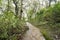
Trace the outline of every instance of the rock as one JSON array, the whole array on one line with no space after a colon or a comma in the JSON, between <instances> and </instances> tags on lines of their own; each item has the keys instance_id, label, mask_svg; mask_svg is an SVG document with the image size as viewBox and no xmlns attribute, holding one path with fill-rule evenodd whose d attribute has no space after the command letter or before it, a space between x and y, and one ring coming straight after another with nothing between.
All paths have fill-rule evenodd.
<instances>
[{"instance_id":1,"label":"rock","mask_svg":"<svg viewBox=\"0 0 60 40\"><path fill-rule=\"evenodd\" d=\"M29 28L29 29L26 33L23 38L23 40L45 40L45 39L38 28L35 27L31 24L27 22L28 23L26 23Z\"/></svg>"}]
</instances>

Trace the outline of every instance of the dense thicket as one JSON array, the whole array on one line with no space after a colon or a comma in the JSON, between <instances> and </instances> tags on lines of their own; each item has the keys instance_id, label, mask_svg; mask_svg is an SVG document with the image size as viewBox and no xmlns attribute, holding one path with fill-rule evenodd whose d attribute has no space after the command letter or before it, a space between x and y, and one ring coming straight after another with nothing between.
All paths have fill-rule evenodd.
<instances>
[{"instance_id":1,"label":"dense thicket","mask_svg":"<svg viewBox=\"0 0 60 40\"><path fill-rule=\"evenodd\" d=\"M60 26L60 3L59 3L55 4L55 5L48 8L44 8L39 10L36 14L34 18L30 18L29 22L30 22L40 28L41 32L42 32L46 39L47 40L59 40L60 36L59 37L60 33L60 28L59 30ZM30 13L32 12L34 11L30 11ZM31 20L32 20L32 21L31 22Z\"/></svg>"},{"instance_id":2,"label":"dense thicket","mask_svg":"<svg viewBox=\"0 0 60 40\"><path fill-rule=\"evenodd\" d=\"M40 29L42 33L46 39L47 40L60 40L60 35L59 37L60 33L60 28L59 30L60 26L60 3L57 3L60 1L54 0L43 0L45 1L41 0L31 0L33 1L27 0L0 0L0 40L16 40L21 39L23 35L28 29L27 25L26 27L25 24L26 26L25 18L26 16L27 21L33 24L39 28L40 28ZM55 5L52 5L53 4Z\"/></svg>"},{"instance_id":3,"label":"dense thicket","mask_svg":"<svg viewBox=\"0 0 60 40\"><path fill-rule=\"evenodd\" d=\"M21 10L22 10L22 0L0 0L0 40L22 40L24 33L28 30L28 27L26 26L26 23L25 20L22 18L22 12L20 13ZM20 1L21 1L21 5L20 5ZM22 21L21 18L22 18ZM21 6L21 8L20 7ZM21 10L20 9L21 9Z\"/></svg>"},{"instance_id":4,"label":"dense thicket","mask_svg":"<svg viewBox=\"0 0 60 40\"><path fill-rule=\"evenodd\" d=\"M9 11L8 12L4 12L4 14L0 15L0 40L16 40L20 39L18 40L22 39L23 34L27 31L28 27L27 29L27 26L25 26L25 22L22 20L21 20L12 13L14 12Z\"/></svg>"}]
</instances>

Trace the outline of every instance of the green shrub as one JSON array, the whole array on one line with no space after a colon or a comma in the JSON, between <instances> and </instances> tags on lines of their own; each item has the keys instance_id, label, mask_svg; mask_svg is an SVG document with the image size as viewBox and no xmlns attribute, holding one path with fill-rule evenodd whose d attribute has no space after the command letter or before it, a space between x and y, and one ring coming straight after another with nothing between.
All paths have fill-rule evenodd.
<instances>
[{"instance_id":1,"label":"green shrub","mask_svg":"<svg viewBox=\"0 0 60 40\"><path fill-rule=\"evenodd\" d=\"M3 40L11 40L9 39L14 40L12 39L16 40L17 40L16 37L17 39L17 35L18 37L20 33L20 36L24 34L27 30L28 29L25 25L24 27L25 23L23 20L21 20L13 14L13 12L8 11L10 12L6 12L1 16L0 17L0 39Z\"/></svg>"},{"instance_id":2,"label":"green shrub","mask_svg":"<svg viewBox=\"0 0 60 40\"><path fill-rule=\"evenodd\" d=\"M51 36L48 34L47 35L48 32L44 30L42 30L43 32L42 33L46 40L53 40Z\"/></svg>"},{"instance_id":3,"label":"green shrub","mask_svg":"<svg viewBox=\"0 0 60 40\"><path fill-rule=\"evenodd\" d=\"M52 40L56 39L56 35L55 37L56 34L58 36L60 33L60 28L59 30L60 26L60 3L55 4L53 7L51 7L39 10L36 14L35 19L34 17L32 22L31 20L30 22L39 28L40 28L41 31L43 35L46 39L47 40ZM59 35L59 37L60 37L60 36Z\"/></svg>"}]
</instances>

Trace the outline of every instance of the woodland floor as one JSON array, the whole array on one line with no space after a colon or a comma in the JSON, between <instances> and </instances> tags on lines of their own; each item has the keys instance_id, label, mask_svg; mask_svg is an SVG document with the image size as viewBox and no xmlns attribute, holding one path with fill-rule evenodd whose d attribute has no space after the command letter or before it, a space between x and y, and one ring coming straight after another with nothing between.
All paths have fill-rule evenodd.
<instances>
[{"instance_id":1,"label":"woodland floor","mask_svg":"<svg viewBox=\"0 0 60 40\"><path fill-rule=\"evenodd\" d=\"M32 24L28 22L26 23L29 28L29 29L26 33L23 38L23 40L45 40L45 39L41 33L39 29L32 25Z\"/></svg>"}]
</instances>

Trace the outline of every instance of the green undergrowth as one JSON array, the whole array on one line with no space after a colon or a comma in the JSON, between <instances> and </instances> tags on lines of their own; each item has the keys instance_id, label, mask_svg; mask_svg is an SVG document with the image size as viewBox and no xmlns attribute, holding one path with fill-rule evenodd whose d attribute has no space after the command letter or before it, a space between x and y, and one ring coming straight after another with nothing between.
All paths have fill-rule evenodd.
<instances>
[{"instance_id":1,"label":"green undergrowth","mask_svg":"<svg viewBox=\"0 0 60 40\"><path fill-rule=\"evenodd\" d=\"M53 7L45 8L41 9L36 13L35 18L30 18L29 22L30 22L38 28L39 28L46 40L60 40L60 35L59 37L60 33L60 3L55 4Z\"/></svg>"},{"instance_id":2,"label":"green undergrowth","mask_svg":"<svg viewBox=\"0 0 60 40\"><path fill-rule=\"evenodd\" d=\"M8 12L4 12L1 16L0 14L0 40L17 40L22 39L22 37L24 34L28 29L27 25L26 27L25 25L25 21L24 20L20 20L19 18L15 16L13 12L9 11Z\"/></svg>"}]
</instances>

